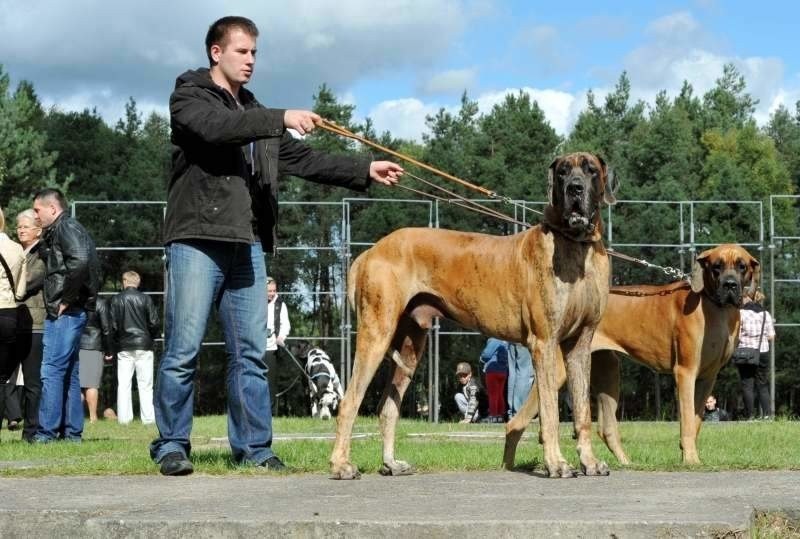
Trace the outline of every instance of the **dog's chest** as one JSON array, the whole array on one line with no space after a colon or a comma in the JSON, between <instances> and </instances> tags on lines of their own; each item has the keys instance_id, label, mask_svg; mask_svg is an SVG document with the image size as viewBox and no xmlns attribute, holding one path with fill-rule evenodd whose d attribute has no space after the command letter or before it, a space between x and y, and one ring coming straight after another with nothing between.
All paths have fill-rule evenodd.
<instances>
[{"instance_id":1,"label":"dog's chest","mask_svg":"<svg viewBox=\"0 0 800 539\"><path fill-rule=\"evenodd\" d=\"M577 279L571 279L572 273L568 273L569 279L562 279L558 273L554 272L554 314L560 314L559 326L566 329L570 333L586 324L598 324L606 305L609 288L609 281L608 266L604 256L599 262L596 256L587 256L582 262L579 272L581 277Z\"/></svg>"}]
</instances>

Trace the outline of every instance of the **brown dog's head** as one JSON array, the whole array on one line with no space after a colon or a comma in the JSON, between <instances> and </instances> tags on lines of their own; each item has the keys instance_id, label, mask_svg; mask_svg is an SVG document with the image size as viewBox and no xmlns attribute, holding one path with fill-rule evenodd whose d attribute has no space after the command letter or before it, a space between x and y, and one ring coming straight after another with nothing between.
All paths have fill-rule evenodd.
<instances>
[{"instance_id":1,"label":"brown dog's head","mask_svg":"<svg viewBox=\"0 0 800 539\"><path fill-rule=\"evenodd\" d=\"M548 187L549 205L545 212L546 222L577 241L598 241L602 235L600 209L601 200L611 205L616 202L615 193L617 186L613 173L609 170L603 159L591 153L579 152L558 157L550 164L548 176Z\"/></svg>"},{"instance_id":2,"label":"brown dog's head","mask_svg":"<svg viewBox=\"0 0 800 539\"><path fill-rule=\"evenodd\" d=\"M714 248L704 251L696 258L690 282L692 290L697 293L702 291L718 305L722 306L727 305L738 307L742 305L743 294L747 294L753 297L760 281L760 263L742 247L735 244L724 244Z\"/></svg>"}]
</instances>

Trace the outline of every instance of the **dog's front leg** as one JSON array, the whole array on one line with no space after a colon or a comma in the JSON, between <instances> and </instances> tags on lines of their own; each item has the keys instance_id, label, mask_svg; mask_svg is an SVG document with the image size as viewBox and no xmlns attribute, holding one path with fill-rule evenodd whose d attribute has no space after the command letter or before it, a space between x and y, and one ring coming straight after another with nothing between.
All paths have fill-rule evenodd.
<instances>
[{"instance_id":1,"label":"dog's front leg","mask_svg":"<svg viewBox=\"0 0 800 539\"><path fill-rule=\"evenodd\" d=\"M565 357L568 382L573 405L572 409L575 433L577 441L577 451L580 459L582 472L587 476L608 475L609 471L607 464L597 459L594 455L591 443L591 416L589 386L591 363L590 345L595 328L584 326L576 340L561 344Z\"/></svg>"},{"instance_id":2,"label":"dog's front leg","mask_svg":"<svg viewBox=\"0 0 800 539\"><path fill-rule=\"evenodd\" d=\"M575 473L563 457L560 451L559 442L558 381L557 370L557 344L552 336L548 341L537 340L536 350L533 358L536 370L540 404L540 434L543 446L545 466L550 477L561 478L574 477Z\"/></svg>"},{"instance_id":3,"label":"dog's front leg","mask_svg":"<svg viewBox=\"0 0 800 539\"><path fill-rule=\"evenodd\" d=\"M678 400L680 415L680 445L683 457L683 463L692 465L701 463L699 457L696 446L697 427L695 421L695 385L697 374L696 368L687 367L677 364L674 369L676 383L678 391Z\"/></svg>"}]
</instances>

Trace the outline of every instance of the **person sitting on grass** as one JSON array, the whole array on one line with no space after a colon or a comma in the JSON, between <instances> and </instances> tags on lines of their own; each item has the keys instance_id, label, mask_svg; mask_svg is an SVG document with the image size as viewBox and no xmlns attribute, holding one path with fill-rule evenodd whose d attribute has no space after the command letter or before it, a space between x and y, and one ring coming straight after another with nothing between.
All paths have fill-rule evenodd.
<instances>
[{"instance_id":1,"label":"person sitting on grass","mask_svg":"<svg viewBox=\"0 0 800 539\"><path fill-rule=\"evenodd\" d=\"M703 421L710 422L729 421L730 419L729 415L726 410L717 407L717 401L714 395L709 395L705 403L705 408L703 417Z\"/></svg>"},{"instance_id":2,"label":"person sitting on grass","mask_svg":"<svg viewBox=\"0 0 800 539\"><path fill-rule=\"evenodd\" d=\"M459 362L456 368L456 375L459 383L463 386L460 392L455 394L455 400L462 417L460 423L475 423L485 416L488 408L488 400L485 392L479 383L477 379L472 376L472 368L467 362Z\"/></svg>"}]
</instances>

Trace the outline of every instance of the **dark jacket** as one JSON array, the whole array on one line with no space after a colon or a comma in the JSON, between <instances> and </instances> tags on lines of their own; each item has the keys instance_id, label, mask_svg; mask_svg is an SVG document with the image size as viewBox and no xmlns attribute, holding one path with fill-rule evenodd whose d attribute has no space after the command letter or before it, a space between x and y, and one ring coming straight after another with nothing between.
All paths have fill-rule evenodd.
<instances>
[{"instance_id":1,"label":"dark jacket","mask_svg":"<svg viewBox=\"0 0 800 539\"><path fill-rule=\"evenodd\" d=\"M87 311L87 322L81 335L80 344L80 349L87 350L99 350L103 351L105 356L112 355L113 351L111 336L111 315L108 302L105 298L97 298L94 311Z\"/></svg>"},{"instance_id":2,"label":"dark jacket","mask_svg":"<svg viewBox=\"0 0 800 539\"><path fill-rule=\"evenodd\" d=\"M276 241L278 183L280 175L291 174L316 182L341 186L363 191L369 186L369 159L344 155L327 154L312 149L286 132L283 123L284 109L266 109L244 87L239 91L240 109L231 94L212 82L208 68L186 72L177 78L175 89L170 98L170 113L173 145L171 178L168 187L168 199L164 227L164 242L193 239L204 239L251 243L259 236L265 251L274 249ZM249 161L252 149L252 170Z\"/></svg>"},{"instance_id":3,"label":"dark jacket","mask_svg":"<svg viewBox=\"0 0 800 539\"><path fill-rule=\"evenodd\" d=\"M94 241L82 225L64 212L44 231L43 242L46 248L39 250L45 263L44 296L47 315L54 317L58 315L59 304L66 304L71 309L94 310L100 283L100 265L96 253Z\"/></svg>"},{"instance_id":4,"label":"dark jacket","mask_svg":"<svg viewBox=\"0 0 800 539\"><path fill-rule=\"evenodd\" d=\"M112 332L116 351L153 350L153 341L160 335L160 324L157 310L151 297L141 292L136 287L128 287L111 299L111 314L113 330Z\"/></svg>"}]
</instances>

